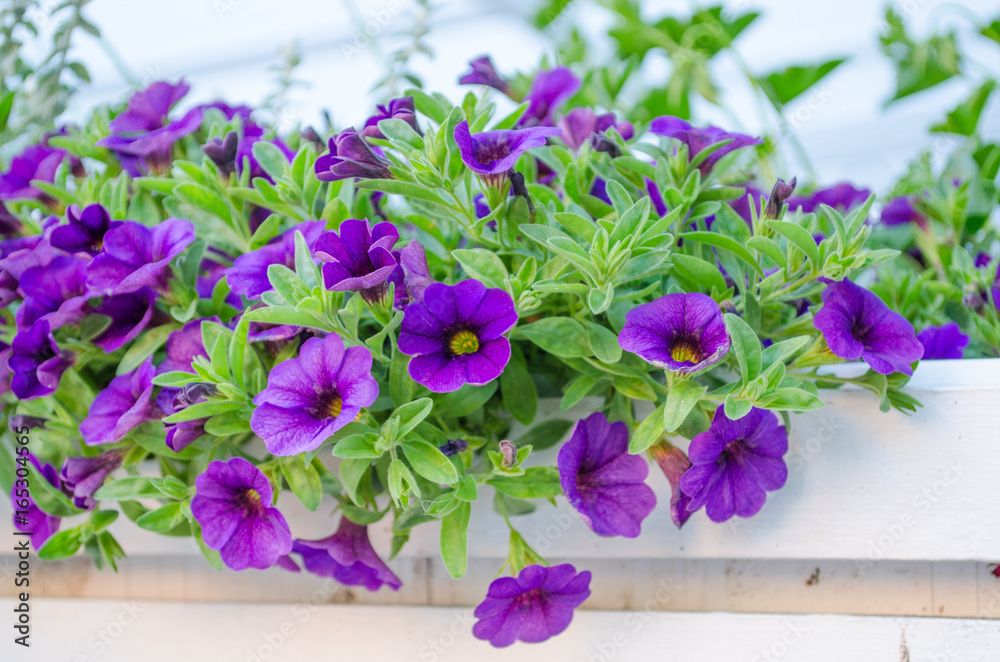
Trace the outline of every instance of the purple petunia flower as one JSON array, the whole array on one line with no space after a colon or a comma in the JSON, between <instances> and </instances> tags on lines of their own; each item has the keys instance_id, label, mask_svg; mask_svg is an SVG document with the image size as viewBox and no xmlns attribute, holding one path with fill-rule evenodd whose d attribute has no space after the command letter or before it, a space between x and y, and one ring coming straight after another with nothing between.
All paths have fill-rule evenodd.
<instances>
[{"instance_id":1,"label":"purple petunia flower","mask_svg":"<svg viewBox=\"0 0 1000 662\"><path fill-rule=\"evenodd\" d=\"M911 196L910 197L901 196L892 199L883 209L880 216L881 222L889 226L899 225L909 223L914 223L926 231L928 226L928 220L926 216L917 210L914 204L915 197Z\"/></svg>"},{"instance_id":2,"label":"purple petunia flower","mask_svg":"<svg viewBox=\"0 0 1000 662\"><path fill-rule=\"evenodd\" d=\"M176 141L195 131L201 126L203 113L202 108L196 107L187 112L180 120L168 122L169 111L189 92L189 86L181 80L175 85L162 81L155 81L147 87L132 94L125 110L108 123L112 135L97 141L96 145L105 147L116 153L124 170L134 177L139 176L146 171L165 172L171 161L171 150Z\"/></svg>"},{"instance_id":3,"label":"purple petunia flower","mask_svg":"<svg viewBox=\"0 0 1000 662\"><path fill-rule=\"evenodd\" d=\"M970 344L970 337L962 332L957 322L950 322L941 326L932 326L925 329L917 335L917 339L924 348L922 360L957 359L963 358L965 348Z\"/></svg>"},{"instance_id":4,"label":"purple petunia flower","mask_svg":"<svg viewBox=\"0 0 1000 662\"><path fill-rule=\"evenodd\" d=\"M378 105L375 114L367 119L360 133L361 137L381 139L385 137L378 127L378 122L387 119L401 119L411 126L418 134L422 135L416 120L414 100L411 95L390 100L388 106Z\"/></svg>"},{"instance_id":5,"label":"purple petunia flower","mask_svg":"<svg viewBox=\"0 0 1000 662\"><path fill-rule=\"evenodd\" d=\"M560 137L574 150L578 150L584 143L589 142L600 151L607 151L606 146L603 150L596 139L613 126L626 141L633 136L634 130L632 124L626 121L617 124L614 113L598 115L590 108L584 107L579 107L571 110L558 120L557 125L563 132Z\"/></svg>"},{"instance_id":6,"label":"purple petunia flower","mask_svg":"<svg viewBox=\"0 0 1000 662\"><path fill-rule=\"evenodd\" d=\"M729 350L731 343L720 308L712 298L700 293L675 293L662 296L652 302L637 306L626 314L626 322L619 336L619 344L625 350L637 354L654 366L683 373L693 373L719 363Z\"/></svg>"},{"instance_id":7,"label":"purple petunia flower","mask_svg":"<svg viewBox=\"0 0 1000 662\"><path fill-rule=\"evenodd\" d=\"M488 641L495 647L506 647L519 640L529 644L544 641L563 632L570 625L574 610L590 596L591 573L587 571L579 572L569 563L551 567L532 565L524 568L516 577L503 577L493 581L483 602L475 608L474 614L479 620L473 627L473 633L477 638Z\"/></svg>"},{"instance_id":8,"label":"purple petunia flower","mask_svg":"<svg viewBox=\"0 0 1000 662\"><path fill-rule=\"evenodd\" d=\"M48 321L42 320L14 336L8 365L13 375L11 379L11 390L22 401L53 394L57 388L62 375L74 362L74 354L59 349L52 335Z\"/></svg>"},{"instance_id":9,"label":"purple petunia flower","mask_svg":"<svg viewBox=\"0 0 1000 662\"><path fill-rule=\"evenodd\" d=\"M125 221L107 232L104 238L103 251L93 259L87 268L88 285L94 290L106 295L129 293L148 286L161 292L166 289L170 261L182 253L196 238L193 224L187 220L170 218L151 228L134 221Z\"/></svg>"},{"instance_id":10,"label":"purple petunia flower","mask_svg":"<svg viewBox=\"0 0 1000 662\"><path fill-rule=\"evenodd\" d=\"M424 248L418 240L412 240L400 253L399 260L404 272L404 282L407 298L407 303L422 301L426 289L435 282L430 273Z\"/></svg>"},{"instance_id":11,"label":"purple petunia flower","mask_svg":"<svg viewBox=\"0 0 1000 662\"><path fill-rule=\"evenodd\" d=\"M298 358L282 362L273 369L268 378L268 386L254 398L255 409L251 418L251 428L264 442L269 452L275 455L291 455L316 449L338 430L354 419L362 408L372 405L378 395L378 384L371 374L372 356L366 347L353 347L345 350L343 342L337 334L329 334L324 338L311 338L302 345Z\"/></svg>"},{"instance_id":12,"label":"purple petunia flower","mask_svg":"<svg viewBox=\"0 0 1000 662\"><path fill-rule=\"evenodd\" d=\"M511 349L509 340L503 335L516 324L518 317L511 295L501 289L488 289L478 280L469 279L452 286L436 282L425 289L423 301L411 303L405 310L398 345L400 352L414 357L409 362L409 374L418 383L437 393L452 392L465 384L484 385L499 376L510 359Z\"/></svg>"},{"instance_id":13,"label":"purple petunia flower","mask_svg":"<svg viewBox=\"0 0 1000 662\"><path fill-rule=\"evenodd\" d=\"M277 508L271 507L273 492L269 481L262 471L243 458L235 457L225 462L215 459L195 481L196 493L191 502L192 514L201 527L203 540L209 548L219 551L224 564L232 570L243 570L247 568L265 569L275 565L280 557L288 555L292 549L292 538L288 524Z\"/></svg>"},{"instance_id":14,"label":"purple petunia flower","mask_svg":"<svg viewBox=\"0 0 1000 662\"><path fill-rule=\"evenodd\" d=\"M29 534L31 543L37 552L49 538L58 530L61 521L59 517L50 515L41 510L30 495L30 489L20 488L15 484L12 488L10 494L11 498L12 510L28 511L20 514L26 519L12 518L15 530ZM59 478L56 470L51 464L43 464L33 455L28 455L29 460L35 467L43 478L52 486L59 488ZM21 508L26 498L27 508Z\"/></svg>"},{"instance_id":15,"label":"purple petunia flower","mask_svg":"<svg viewBox=\"0 0 1000 662\"><path fill-rule=\"evenodd\" d=\"M85 253L89 255L95 255L101 250L106 233L112 228L120 225L120 221L112 221L106 209L101 204L90 204L81 211L77 205L71 205L65 210L68 223L54 228L50 236L50 242L53 247L72 253Z\"/></svg>"},{"instance_id":16,"label":"purple petunia flower","mask_svg":"<svg viewBox=\"0 0 1000 662\"><path fill-rule=\"evenodd\" d=\"M74 503L79 509L92 509L96 504L94 495L110 474L121 466L126 453L126 449L113 449L92 457L70 457L66 459L60 472L60 476L66 489L72 492Z\"/></svg>"},{"instance_id":17,"label":"purple petunia flower","mask_svg":"<svg viewBox=\"0 0 1000 662\"><path fill-rule=\"evenodd\" d=\"M703 176L707 176L722 157L736 150L750 146L763 144L763 140L742 134L727 132L719 127L711 126L703 128L695 128L689 123L679 118L671 116L662 116L651 120L650 131L654 134L675 139L685 144L688 148L688 160L692 160L704 149L724 141L730 141L725 145L716 149L697 165Z\"/></svg>"},{"instance_id":18,"label":"purple petunia flower","mask_svg":"<svg viewBox=\"0 0 1000 662\"><path fill-rule=\"evenodd\" d=\"M217 391L215 385L204 383L192 383L180 388L162 388L155 400L156 404L166 417L172 415L199 402L205 401L205 396L213 394ZM206 433L204 426L209 417L164 424L165 445L175 452L179 452L195 441Z\"/></svg>"},{"instance_id":19,"label":"purple petunia flower","mask_svg":"<svg viewBox=\"0 0 1000 662\"><path fill-rule=\"evenodd\" d=\"M547 137L559 135L562 130L554 127L539 127L517 130L497 130L471 134L467 122L462 120L455 128L454 137L457 143L464 163L488 185L501 189L518 159L529 149L543 146Z\"/></svg>"},{"instance_id":20,"label":"purple petunia flower","mask_svg":"<svg viewBox=\"0 0 1000 662\"><path fill-rule=\"evenodd\" d=\"M510 90L510 86L508 82L499 76L489 56L482 56L473 60L469 63L471 71L458 79L460 84L475 84L488 86L498 90L503 93L509 95Z\"/></svg>"},{"instance_id":21,"label":"purple petunia flower","mask_svg":"<svg viewBox=\"0 0 1000 662\"><path fill-rule=\"evenodd\" d=\"M47 320L52 331L66 324L74 324L84 317L87 298L85 294L87 290L85 272L86 261L78 258L59 254L48 265L32 267L24 271L21 276L19 285L24 298L15 315L16 327L22 331L42 320Z\"/></svg>"},{"instance_id":22,"label":"purple petunia flower","mask_svg":"<svg viewBox=\"0 0 1000 662\"><path fill-rule=\"evenodd\" d=\"M913 327L904 317L890 310L880 298L871 292L847 280L837 282L821 279L827 284L822 294L823 307L814 317L814 326L821 331L831 351L837 356L850 360L862 359L875 371L882 374L890 374L896 371L912 376L911 363L920 359L925 350L915 336Z\"/></svg>"},{"instance_id":23,"label":"purple petunia flower","mask_svg":"<svg viewBox=\"0 0 1000 662\"><path fill-rule=\"evenodd\" d=\"M103 298L99 304L91 312L110 316L111 322L107 329L94 339L92 343L108 352L115 351L134 339L150 324L156 311L156 294L150 287L144 287L136 291Z\"/></svg>"},{"instance_id":24,"label":"purple petunia flower","mask_svg":"<svg viewBox=\"0 0 1000 662\"><path fill-rule=\"evenodd\" d=\"M525 127L541 125L553 127L555 120L555 113L559 106L579 90L582 82L568 67L560 66L548 71L541 71L537 73L529 91L523 99L530 103L525 112L518 120L518 126Z\"/></svg>"},{"instance_id":25,"label":"purple petunia flower","mask_svg":"<svg viewBox=\"0 0 1000 662\"><path fill-rule=\"evenodd\" d=\"M51 201L48 195L39 189L31 185L32 180L38 180L50 183L54 182L57 169L67 156L67 152L61 149L50 147L43 143L39 143L27 147L11 160L9 170L0 174L0 200L27 199L37 199L43 201Z\"/></svg>"},{"instance_id":26,"label":"purple petunia flower","mask_svg":"<svg viewBox=\"0 0 1000 662\"><path fill-rule=\"evenodd\" d=\"M691 497L682 491L680 485L681 479L684 474L691 466L691 462L682 450L665 441L661 441L653 446L650 450L652 456L671 485L672 493L670 504L670 512L673 523L680 529L689 518L693 512L690 507Z\"/></svg>"},{"instance_id":27,"label":"purple petunia flower","mask_svg":"<svg viewBox=\"0 0 1000 662\"><path fill-rule=\"evenodd\" d=\"M389 168L390 163L376 152L354 128L349 128L329 139L329 152L320 156L316 161L314 166L317 179L321 181L336 181L349 178L368 179L389 179L393 177Z\"/></svg>"},{"instance_id":28,"label":"purple petunia flower","mask_svg":"<svg viewBox=\"0 0 1000 662\"><path fill-rule=\"evenodd\" d=\"M369 540L366 526L355 523L343 516L336 532L328 538L313 541L294 540L292 551L301 555L306 570L321 577L330 577L345 585L364 586L370 591L377 591L383 586L388 586L393 590L398 590L402 584L400 580L375 552Z\"/></svg>"},{"instance_id":29,"label":"purple petunia flower","mask_svg":"<svg viewBox=\"0 0 1000 662\"><path fill-rule=\"evenodd\" d=\"M106 388L96 396L90 407L88 415L81 423L79 428L84 441L88 446L93 446L121 441L133 429L146 422L162 418L162 414L152 401L152 393L154 386L152 382L155 371L150 356L146 361L132 372L115 377Z\"/></svg>"},{"instance_id":30,"label":"purple petunia flower","mask_svg":"<svg viewBox=\"0 0 1000 662\"><path fill-rule=\"evenodd\" d=\"M665 216L669 211L665 200L659 187L654 180L644 176L644 186L647 193L650 198L654 211L661 217Z\"/></svg>"},{"instance_id":31,"label":"purple petunia flower","mask_svg":"<svg viewBox=\"0 0 1000 662\"><path fill-rule=\"evenodd\" d=\"M273 264L282 264L290 268L295 267L295 244L294 239L296 231L301 232L310 250L314 248L316 241L324 230L324 221L305 221L287 230L279 237L259 249L246 253L235 260L232 267L225 270L228 283L233 292L252 300L257 299L265 292L273 289L267 277L268 267Z\"/></svg>"},{"instance_id":32,"label":"purple petunia flower","mask_svg":"<svg viewBox=\"0 0 1000 662\"><path fill-rule=\"evenodd\" d=\"M692 512L704 506L708 517L715 522L723 522L736 515L746 518L758 513L765 503L767 491L775 491L785 485L788 473L783 457L788 449L787 433L773 412L755 407L745 416L736 421L729 419L720 405L715 414L709 430L695 435L689 447L689 456L692 466L681 478L680 487L691 499L688 509Z\"/></svg>"},{"instance_id":33,"label":"purple petunia flower","mask_svg":"<svg viewBox=\"0 0 1000 662\"><path fill-rule=\"evenodd\" d=\"M322 269L325 287L334 291L356 291L369 303L381 303L388 293L388 284L391 280L396 283L395 298L400 301L405 298L403 282L403 271L399 264L398 251L392 250L400 237L393 223L381 222L372 227L367 220L346 219L342 222L338 232L330 231L322 233L316 242L314 252L323 262Z\"/></svg>"},{"instance_id":34,"label":"purple petunia flower","mask_svg":"<svg viewBox=\"0 0 1000 662\"><path fill-rule=\"evenodd\" d=\"M204 346L201 328L203 322L208 321L221 324L221 320L214 316L210 318L200 318L188 322L168 335L165 345L166 357L157 368L157 375L167 372L178 371L193 373L192 363L197 356L208 357Z\"/></svg>"},{"instance_id":35,"label":"purple petunia flower","mask_svg":"<svg viewBox=\"0 0 1000 662\"><path fill-rule=\"evenodd\" d=\"M628 427L622 422L610 423L603 413L597 412L577 423L571 437L561 448L558 455L558 467L563 491L570 503L580 514L585 523L599 536L612 536L637 537L641 531L641 522L655 509L656 499L653 490L643 483L649 471L646 461L641 457L628 454Z\"/></svg>"}]
</instances>

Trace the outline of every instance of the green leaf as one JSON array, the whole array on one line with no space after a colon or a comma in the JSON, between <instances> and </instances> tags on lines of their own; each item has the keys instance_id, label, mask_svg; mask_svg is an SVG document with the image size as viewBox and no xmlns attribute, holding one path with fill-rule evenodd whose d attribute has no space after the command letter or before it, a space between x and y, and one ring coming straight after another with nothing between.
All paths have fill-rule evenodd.
<instances>
[{"instance_id":1,"label":"green leaf","mask_svg":"<svg viewBox=\"0 0 1000 662\"><path fill-rule=\"evenodd\" d=\"M824 405L823 401L817 396L804 390L796 388L779 388L767 394L757 402L758 406L775 410L786 410L798 412L802 412L820 408Z\"/></svg>"},{"instance_id":2,"label":"green leaf","mask_svg":"<svg viewBox=\"0 0 1000 662\"><path fill-rule=\"evenodd\" d=\"M468 528L471 512L471 504L462 500L457 507L442 519L440 535L440 548L442 559L449 573L453 578L458 579L465 574L467 567L468 547L467 542Z\"/></svg>"},{"instance_id":3,"label":"green leaf","mask_svg":"<svg viewBox=\"0 0 1000 662\"><path fill-rule=\"evenodd\" d=\"M564 358L582 358L592 356L588 332L581 323L574 319L566 317L548 317L533 323L518 327L515 332L520 336L526 338L548 353Z\"/></svg>"},{"instance_id":4,"label":"green leaf","mask_svg":"<svg viewBox=\"0 0 1000 662\"><path fill-rule=\"evenodd\" d=\"M608 328L594 322L586 321L584 323L588 336L588 341L595 357L603 362L611 364L617 363L620 359L622 355L622 350L618 342L618 338L616 334Z\"/></svg>"},{"instance_id":5,"label":"green leaf","mask_svg":"<svg viewBox=\"0 0 1000 662\"><path fill-rule=\"evenodd\" d=\"M760 236L755 236L747 240L747 245L770 258L780 267L785 267L787 263L786 258L784 253L774 240L768 237Z\"/></svg>"},{"instance_id":6,"label":"green leaf","mask_svg":"<svg viewBox=\"0 0 1000 662\"><path fill-rule=\"evenodd\" d=\"M413 394L415 383L408 373L408 365L411 358L395 348L390 365L389 376L389 384L390 396L394 405L398 407L411 401Z\"/></svg>"},{"instance_id":7,"label":"green leaf","mask_svg":"<svg viewBox=\"0 0 1000 662\"><path fill-rule=\"evenodd\" d=\"M973 135L976 131L983 110L996 85L995 80L987 80L975 90L972 94L949 113L944 121L931 127L931 132L944 132L967 136Z\"/></svg>"},{"instance_id":8,"label":"green leaf","mask_svg":"<svg viewBox=\"0 0 1000 662\"><path fill-rule=\"evenodd\" d=\"M487 482L501 492L517 499L554 498L563 494L558 470L554 467L549 466L527 467L523 475L517 476L498 476L491 478Z\"/></svg>"},{"instance_id":9,"label":"green leaf","mask_svg":"<svg viewBox=\"0 0 1000 662\"><path fill-rule=\"evenodd\" d=\"M644 420L637 427L629 443L629 453L634 455L644 452L650 447L655 444L664 431L665 408L665 404L658 407Z\"/></svg>"},{"instance_id":10,"label":"green leaf","mask_svg":"<svg viewBox=\"0 0 1000 662\"><path fill-rule=\"evenodd\" d=\"M763 273L754 255L744 246L735 239L729 236L705 231L696 231L683 233L679 237L711 245L731 252L753 268L763 277ZM676 255L671 259L676 259Z\"/></svg>"},{"instance_id":11,"label":"green leaf","mask_svg":"<svg viewBox=\"0 0 1000 662\"><path fill-rule=\"evenodd\" d=\"M694 288L701 289L708 291L724 292L728 289L723 275L715 265L696 257L683 254L676 253L671 256L671 262L674 274L683 279Z\"/></svg>"},{"instance_id":12,"label":"green leaf","mask_svg":"<svg viewBox=\"0 0 1000 662\"><path fill-rule=\"evenodd\" d=\"M801 250L807 256L813 267L817 269L822 266L820 260L819 249L814 238L804 227L792 222L776 220L767 220L766 225L786 238Z\"/></svg>"},{"instance_id":13,"label":"green leaf","mask_svg":"<svg viewBox=\"0 0 1000 662\"><path fill-rule=\"evenodd\" d=\"M356 507L348 504L341 504L339 507L343 515L353 522L360 525L367 526L377 523L386 514L387 510L379 511L374 511Z\"/></svg>"},{"instance_id":14,"label":"green leaf","mask_svg":"<svg viewBox=\"0 0 1000 662\"><path fill-rule=\"evenodd\" d=\"M760 79L758 83L776 107L784 106L814 85L845 61L845 57L830 60L814 65L790 66L781 71L774 72Z\"/></svg>"},{"instance_id":15,"label":"green leaf","mask_svg":"<svg viewBox=\"0 0 1000 662\"><path fill-rule=\"evenodd\" d=\"M732 350L736 356L740 368L743 384L747 384L753 380L759 375L762 368L762 348L758 337L744 320L732 313L726 313L724 317L726 327L730 335Z\"/></svg>"},{"instance_id":16,"label":"green leaf","mask_svg":"<svg viewBox=\"0 0 1000 662\"><path fill-rule=\"evenodd\" d=\"M357 189L370 190L377 190L387 193L400 195L408 199L416 199L447 207L450 205L435 191L418 184L398 180L382 179L368 179L354 182Z\"/></svg>"},{"instance_id":17,"label":"green leaf","mask_svg":"<svg viewBox=\"0 0 1000 662\"><path fill-rule=\"evenodd\" d=\"M146 331L134 342L122 358L116 370L116 375L121 375L131 372L140 365L150 356L166 343L167 338L171 332L179 327L175 324L166 324Z\"/></svg>"},{"instance_id":18,"label":"green leaf","mask_svg":"<svg viewBox=\"0 0 1000 662\"><path fill-rule=\"evenodd\" d=\"M15 92L11 90L0 96L0 132L5 131L9 118L15 96Z\"/></svg>"},{"instance_id":19,"label":"green leaf","mask_svg":"<svg viewBox=\"0 0 1000 662\"><path fill-rule=\"evenodd\" d=\"M493 381L485 385L479 386L468 384L456 391L436 397L437 408L441 415L448 417L459 417L468 415L484 406L497 390L497 382Z\"/></svg>"},{"instance_id":20,"label":"green leaf","mask_svg":"<svg viewBox=\"0 0 1000 662\"><path fill-rule=\"evenodd\" d=\"M292 491L303 505L310 511L314 511L319 507L322 496L322 487L319 473L313 464L304 462L304 455L281 457L280 464L281 472Z\"/></svg>"},{"instance_id":21,"label":"green leaf","mask_svg":"<svg viewBox=\"0 0 1000 662\"><path fill-rule=\"evenodd\" d=\"M136 524L140 527L147 530L160 533L168 531L186 520L181 508L180 503L172 503L147 512L141 516L136 520Z\"/></svg>"},{"instance_id":22,"label":"green leaf","mask_svg":"<svg viewBox=\"0 0 1000 662\"><path fill-rule=\"evenodd\" d=\"M782 361L791 356L810 342L812 338L808 336L799 336L775 343L763 350L762 356L763 364L769 366L777 362Z\"/></svg>"},{"instance_id":23,"label":"green leaf","mask_svg":"<svg viewBox=\"0 0 1000 662\"><path fill-rule=\"evenodd\" d=\"M230 210L218 193L204 186L190 182L185 182L173 187L173 194L182 200L221 219L227 223L231 221Z\"/></svg>"},{"instance_id":24,"label":"green leaf","mask_svg":"<svg viewBox=\"0 0 1000 662\"><path fill-rule=\"evenodd\" d=\"M433 401L429 398L422 398L411 402L410 402L396 409L390 418L395 418L398 423L396 438L401 439L423 421L429 414L433 407Z\"/></svg>"},{"instance_id":25,"label":"green leaf","mask_svg":"<svg viewBox=\"0 0 1000 662\"><path fill-rule=\"evenodd\" d=\"M364 506L364 501L358 497L358 489L361 481L368 469L371 463L369 459L357 459L350 458L344 459L340 462L339 470L340 480L347 493L355 504L359 506Z\"/></svg>"},{"instance_id":26,"label":"green leaf","mask_svg":"<svg viewBox=\"0 0 1000 662\"><path fill-rule=\"evenodd\" d=\"M225 400L212 400L204 402L200 402L185 408L162 420L165 423L175 423L189 421L212 416L217 414L241 409L243 405L237 402Z\"/></svg>"},{"instance_id":27,"label":"green leaf","mask_svg":"<svg viewBox=\"0 0 1000 662\"><path fill-rule=\"evenodd\" d=\"M519 347L515 344L511 346L512 351L510 360L499 378L503 404L513 417L524 425L528 425L533 421L537 411L538 396L536 387Z\"/></svg>"},{"instance_id":28,"label":"green leaf","mask_svg":"<svg viewBox=\"0 0 1000 662\"><path fill-rule=\"evenodd\" d=\"M286 169L289 165L288 159L279 147L270 141L263 140L259 140L253 143L252 148L253 157L256 159L265 172L274 179L278 179L284 175Z\"/></svg>"},{"instance_id":29,"label":"green leaf","mask_svg":"<svg viewBox=\"0 0 1000 662\"><path fill-rule=\"evenodd\" d=\"M746 400L737 398L731 393L726 396L724 404L724 413L729 419L735 421L740 419L747 415L751 410L753 406L753 402Z\"/></svg>"},{"instance_id":30,"label":"green leaf","mask_svg":"<svg viewBox=\"0 0 1000 662\"><path fill-rule=\"evenodd\" d=\"M588 395L594 387L605 380L605 376L598 373L581 374L575 378L566 385L563 397L560 404L560 410L564 411L576 405L580 400Z\"/></svg>"},{"instance_id":31,"label":"green leaf","mask_svg":"<svg viewBox=\"0 0 1000 662\"><path fill-rule=\"evenodd\" d=\"M157 375L153 379L153 384L161 386L174 387L180 387L191 383L202 382L201 377L196 374L177 371L173 371Z\"/></svg>"},{"instance_id":32,"label":"green leaf","mask_svg":"<svg viewBox=\"0 0 1000 662\"><path fill-rule=\"evenodd\" d=\"M359 434L355 434L336 441L332 451L333 456L341 458L366 459L374 459L381 457L382 453L376 450L373 441L369 439L367 435Z\"/></svg>"},{"instance_id":33,"label":"green leaf","mask_svg":"<svg viewBox=\"0 0 1000 662\"><path fill-rule=\"evenodd\" d=\"M664 424L666 432L673 432L679 428L707 390L705 386L691 379L687 379L673 383L668 392L664 410Z\"/></svg>"},{"instance_id":34,"label":"green leaf","mask_svg":"<svg viewBox=\"0 0 1000 662\"><path fill-rule=\"evenodd\" d=\"M38 558L45 560L55 560L70 557L78 551L83 543L80 527L73 527L73 528L57 532L46 541L38 552Z\"/></svg>"},{"instance_id":35,"label":"green leaf","mask_svg":"<svg viewBox=\"0 0 1000 662\"><path fill-rule=\"evenodd\" d=\"M480 248L475 249L457 249L452 251L452 255L458 261L469 276L482 282L489 287L504 288L504 280L509 275L503 262L495 252Z\"/></svg>"},{"instance_id":36,"label":"green leaf","mask_svg":"<svg viewBox=\"0 0 1000 662\"><path fill-rule=\"evenodd\" d=\"M418 440L410 440L402 445L404 453L417 473L435 483L452 484L458 482L458 474L454 465L439 449L427 442Z\"/></svg>"},{"instance_id":37,"label":"green leaf","mask_svg":"<svg viewBox=\"0 0 1000 662\"><path fill-rule=\"evenodd\" d=\"M115 480L104 485L95 493L94 498L99 501L106 500L133 500L147 498L157 498L161 496L161 492L150 478L144 477L127 477Z\"/></svg>"},{"instance_id":38,"label":"green leaf","mask_svg":"<svg viewBox=\"0 0 1000 662\"><path fill-rule=\"evenodd\" d=\"M592 220L571 212L558 212L554 214L555 220L569 231L585 239L589 242L592 242L598 228Z\"/></svg>"},{"instance_id":39,"label":"green leaf","mask_svg":"<svg viewBox=\"0 0 1000 662\"><path fill-rule=\"evenodd\" d=\"M319 329L325 329L323 323L311 314L303 311L298 311L294 308L281 306L268 306L247 311L241 318L248 321L282 325L302 326Z\"/></svg>"}]
</instances>

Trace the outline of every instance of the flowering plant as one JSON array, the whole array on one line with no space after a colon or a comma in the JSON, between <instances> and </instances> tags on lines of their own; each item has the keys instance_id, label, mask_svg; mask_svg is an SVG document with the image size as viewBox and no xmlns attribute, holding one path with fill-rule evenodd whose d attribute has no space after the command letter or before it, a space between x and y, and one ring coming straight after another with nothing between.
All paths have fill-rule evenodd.
<instances>
[{"instance_id":1,"label":"flowering plant","mask_svg":"<svg viewBox=\"0 0 1000 662\"><path fill-rule=\"evenodd\" d=\"M109 566L125 555L108 526L121 514L152 533L192 537L213 567L302 570L373 590L401 585L388 564L417 525L440 521L442 562L456 579L465 573L471 503L485 496L510 529L509 576L494 580L476 614L475 635L498 646L543 640L564 630L589 593L590 573L567 564L550 567L516 530L516 516L564 496L595 535L636 537L658 503L645 481L652 460L671 482L670 517L679 528L701 510L714 522L755 515L785 482L790 415L824 406L819 390L852 383L873 392L882 409L912 410L919 404L902 390L918 359L953 354L954 331L917 336L910 318L932 292L898 285L891 269L879 268L875 287L858 284L906 247L873 238L873 195L844 184L796 196L796 179L769 181L765 196L751 183L766 155L763 140L671 116L598 112L577 73L564 65L536 72L527 86L503 79L484 57L462 81L498 89L517 105L502 116L493 92L469 93L460 103L417 89L384 105L362 125L321 140L314 130L280 134L255 120L252 109L214 102L176 111L189 89L183 82L158 81L133 94L123 107L99 108L88 122L23 150L0 177L2 207L3 399L9 417L1 475L18 517L42 558L59 559L82 551ZM331 502L339 513L325 540L300 540L277 504L284 491L312 512ZM563 412L590 396L596 411L582 420L536 420L539 399L555 397ZM391 550L374 551L367 528L385 522L393 533ZM952 266L970 274L965 235L955 235ZM913 214L958 213L933 197L916 201ZM977 316L983 342L996 350L997 317ZM868 364L861 376L843 376L826 368L850 360ZM15 439L31 430L31 454Z\"/></svg>"}]
</instances>

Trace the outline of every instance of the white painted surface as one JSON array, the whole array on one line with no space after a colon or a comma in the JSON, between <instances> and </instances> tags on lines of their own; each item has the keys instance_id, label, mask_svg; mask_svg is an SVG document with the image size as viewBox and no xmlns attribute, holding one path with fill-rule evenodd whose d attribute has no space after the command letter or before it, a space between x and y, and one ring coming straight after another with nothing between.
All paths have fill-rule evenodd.
<instances>
[{"instance_id":1,"label":"white painted surface","mask_svg":"<svg viewBox=\"0 0 1000 662\"><path fill-rule=\"evenodd\" d=\"M33 607L32 649L19 651L7 634L0 645L4 660L134 661L139 660L212 660L216 662L366 660L499 660L530 659L666 662L781 659L785 662L874 662L963 660L969 662L995 660L1000 649L1000 622L982 620L823 616L578 611L564 635L536 645L517 644L507 649L495 649L471 636L472 618L467 609L342 606L317 606L311 602L280 606L102 601L35 600ZM11 614L12 600L0 600L0 612Z\"/></svg>"}]
</instances>

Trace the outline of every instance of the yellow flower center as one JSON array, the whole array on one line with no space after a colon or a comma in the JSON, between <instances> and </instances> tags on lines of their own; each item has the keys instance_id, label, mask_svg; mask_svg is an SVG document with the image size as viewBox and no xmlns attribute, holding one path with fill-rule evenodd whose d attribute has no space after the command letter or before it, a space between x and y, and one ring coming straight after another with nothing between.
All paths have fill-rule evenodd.
<instances>
[{"instance_id":1,"label":"yellow flower center","mask_svg":"<svg viewBox=\"0 0 1000 662\"><path fill-rule=\"evenodd\" d=\"M341 397L335 394L325 405L325 409L324 413L330 418L335 418L339 416L342 410L342 406L343 402Z\"/></svg>"},{"instance_id":2,"label":"yellow flower center","mask_svg":"<svg viewBox=\"0 0 1000 662\"><path fill-rule=\"evenodd\" d=\"M253 510L260 510L262 506L262 499L260 495L256 490L251 488L246 490L244 493L244 498L248 506Z\"/></svg>"},{"instance_id":3,"label":"yellow flower center","mask_svg":"<svg viewBox=\"0 0 1000 662\"><path fill-rule=\"evenodd\" d=\"M477 336L472 331L466 330L461 330L453 335L450 341L449 347L452 353L457 356L465 354L469 354L477 352L479 348L479 342Z\"/></svg>"},{"instance_id":4,"label":"yellow flower center","mask_svg":"<svg viewBox=\"0 0 1000 662\"><path fill-rule=\"evenodd\" d=\"M683 362L698 363L701 359L701 353L698 348L686 342L682 342L672 346L670 350L671 357L674 361Z\"/></svg>"}]
</instances>

